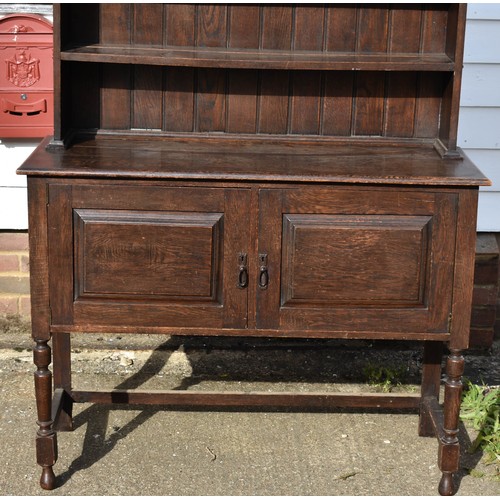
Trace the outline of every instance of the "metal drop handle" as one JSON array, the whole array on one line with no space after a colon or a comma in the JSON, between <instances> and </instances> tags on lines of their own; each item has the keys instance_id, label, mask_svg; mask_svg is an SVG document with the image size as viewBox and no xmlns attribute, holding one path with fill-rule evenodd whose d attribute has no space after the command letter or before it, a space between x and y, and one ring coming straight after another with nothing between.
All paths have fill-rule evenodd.
<instances>
[{"instance_id":1,"label":"metal drop handle","mask_svg":"<svg viewBox=\"0 0 500 500\"><path fill-rule=\"evenodd\" d=\"M237 287L244 290L248 285L248 280L247 257L247 253L241 253L238 255L238 259L239 269Z\"/></svg>"},{"instance_id":2,"label":"metal drop handle","mask_svg":"<svg viewBox=\"0 0 500 500\"><path fill-rule=\"evenodd\" d=\"M260 269L259 276L258 285L261 290L267 290L269 283L269 274L267 266L267 254L259 254L259 263Z\"/></svg>"}]
</instances>

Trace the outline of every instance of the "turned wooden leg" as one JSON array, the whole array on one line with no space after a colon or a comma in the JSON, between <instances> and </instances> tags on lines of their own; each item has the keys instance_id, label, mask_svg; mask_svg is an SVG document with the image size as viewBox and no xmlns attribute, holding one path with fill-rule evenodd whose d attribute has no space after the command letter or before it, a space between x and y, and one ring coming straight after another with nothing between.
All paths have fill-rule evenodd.
<instances>
[{"instance_id":1,"label":"turned wooden leg","mask_svg":"<svg viewBox=\"0 0 500 500\"><path fill-rule=\"evenodd\" d=\"M52 468L57 459L57 438L56 434L52 428L51 408L52 404L52 374L48 368L51 361L51 350L48 344L48 340L35 340L36 344L34 348L34 362L37 368L34 375L35 388L38 420L37 423L39 427L36 437L36 446L37 462L42 468L42 472L40 484L43 489L50 490L55 487L55 476Z\"/></svg>"},{"instance_id":2,"label":"turned wooden leg","mask_svg":"<svg viewBox=\"0 0 500 500\"><path fill-rule=\"evenodd\" d=\"M424 398L433 397L438 401L441 381L441 365L443 354L443 342L436 342L428 341L424 343L424 354L422 374L421 396L423 401ZM419 424L419 436L436 436L434 424L425 405L421 405Z\"/></svg>"},{"instance_id":3,"label":"turned wooden leg","mask_svg":"<svg viewBox=\"0 0 500 500\"><path fill-rule=\"evenodd\" d=\"M453 473L459 470L460 449L458 437L459 414L461 401L462 385L461 377L464 369L464 359L460 350L451 349L450 354L447 359L446 372L447 378L445 386L444 403L443 432L439 440L439 450L438 463L442 473L442 477L439 486L439 493L442 495L453 495L455 491L453 480Z\"/></svg>"}]
</instances>

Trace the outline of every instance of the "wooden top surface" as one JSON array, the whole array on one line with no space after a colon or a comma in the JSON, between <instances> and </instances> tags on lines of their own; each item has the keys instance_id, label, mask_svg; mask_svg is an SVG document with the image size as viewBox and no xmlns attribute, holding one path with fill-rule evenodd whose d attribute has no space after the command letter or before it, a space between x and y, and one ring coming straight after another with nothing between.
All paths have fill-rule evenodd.
<instances>
[{"instance_id":1,"label":"wooden top surface","mask_svg":"<svg viewBox=\"0 0 500 500\"><path fill-rule=\"evenodd\" d=\"M103 45L96 44L68 48L61 52L61 59L69 61L105 62L129 64L140 64L197 67L264 69L356 70L431 71L452 71L455 63L444 53L421 54L417 53L389 53L391 54L345 52L339 53L334 52L270 50L232 49L214 47L166 47L162 48L124 45Z\"/></svg>"},{"instance_id":2,"label":"wooden top surface","mask_svg":"<svg viewBox=\"0 0 500 500\"><path fill-rule=\"evenodd\" d=\"M170 138L155 139L119 136L99 136L80 140L68 149L45 150L51 138L46 138L18 170L18 174L42 176L92 178L125 178L193 181L198 180L227 181L351 183L458 186L485 186L491 183L466 156L462 159L442 159L431 144L405 145L366 145L304 141L241 140L206 138Z\"/></svg>"}]
</instances>

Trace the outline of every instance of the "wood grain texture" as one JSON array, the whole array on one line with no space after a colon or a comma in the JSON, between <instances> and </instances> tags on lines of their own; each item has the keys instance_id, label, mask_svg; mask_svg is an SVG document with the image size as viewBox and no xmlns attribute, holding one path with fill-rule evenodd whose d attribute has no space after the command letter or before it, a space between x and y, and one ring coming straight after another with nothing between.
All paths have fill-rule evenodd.
<instances>
[{"instance_id":1,"label":"wood grain texture","mask_svg":"<svg viewBox=\"0 0 500 500\"><path fill-rule=\"evenodd\" d=\"M257 50L243 50L230 47L211 47L171 46L159 48L125 45L92 44L88 45L70 46L61 53L61 61L67 61L130 64L142 64L160 66L222 68L244 69L311 70L338 70L393 71L453 71L455 64L449 56L443 53L408 53L404 54L381 52L332 52L267 49Z\"/></svg>"},{"instance_id":2,"label":"wood grain texture","mask_svg":"<svg viewBox=\"0 0 500 500\"><path fill-rule=\"evenodd\" d=\"M438 333L448 331L448 316L451 311L452 290L449 286L454 273L446 261L452 259L455 238L453 228L457 218L451 208L455 200L454 196L412 191L409 199L398 198L398 192L361 191L309 190L288 190L283 201L283 212L285 216L286 239L283 243L283 276L281 296L280 325L283 329L305 327L322 329L329 328L353 332L368 329L384 331L387 326L397 321L401 330L407 332L421 329ZM370 290L361 290L367 282L379 284ZM406 215L401 218L393 218L399 209ZM364 217L373 210L377 212L378 217ZM420 207L411 200L422 196ZM404 284L399 281L409 276L411 282ZM354 259L348 267L341 267L350 260L352 255ZM357 252L363 252L369 247L367 254L355 256ZM377 266L388 264L383 270ZM333 282L328 279L330 269ZM400 296L391 295L391 289ZM341 307L344 300L348 307ZM410 295L402 296L403 290ZM305 214L326 214L321 216Z\"/></svg>"},{"instance_id":3,"label":"wood grain texture","mask_svg":"<svg viewBox=\"0 0 500 500\"><path fill-rule=\"evenodd\" d=\"M194 68L169 68L166 74L165 92L163 101L164 109L163 114L164 120L163 129L175 132L191 132L194 130L195 102L196 95L194 90L195 82L195 72Z\"/></svg>"},{"instance_id":4,"label":"wood grain texture","mask_svg":"<svg viewBox=\"0 0 500 500\"><path fill-rule=\"evenodd\" d=\"M289 90L289 72L269 71L261 74L260 91L260 104L259 113L258 132L264 134L286 134L288 130L289 100L288 96Z\"/></svg>"},{"instance_id":5,"label":"wood grain texture","mask_svg":"<svg viewBox=\"0 0 500 500\"><path fill-rule=\"evenodd\" d=\"M259 223L258 254L253 257L257 263L255 267L257 271L254 280L258 283L261 268L260 255L264 255L266 259L266 265L269 278L267 289L256 288L256 327L264 329L277 329L279 325L280 279L281 244L282 222L282 194L280 190L262 189L259 193Z\"/></svg>"},{"instance_id":6,"label":"wood grain texture","mask_svg":"<svg viewBox=\"0 0 500 500\"><path fill-rule=\"evenodd\" d=\"M387 96L385 100L384 127L384 135L392 137L414 137L415 108L417 100L417 76L413 73L407 73L393 72L388 76L387 87Z\"/></svg>"},{"instance_id":7,"label":"wood grain texture","mask_svg":"<svg viewBox=\"0 0 500 500\"><path fill-rule=\"evenodd\" d=\"M162 72L161 68L149 66L134 67L133 77L134 81L134 89L132 93L132 128L143 129L162 130L162 114L163 108L162 95Z\"/></svg>"},{"instance_id":8,"label":"wood grain texture","mask_svg":"<svg viewBox=\"0 0 500 500\"><path fill-rule=\"evenodd\" d=\"M441 53L445 51L446 37L446 27L448 19L448 13L446 10L442 10L433 6L429 6L423 13L422 18L423 25L422 38L422 50L425 52L432 52Z\"/></svg>"},{"instance_id":9,"label":"wood grain texture","mask_svg":"<svg viewBox=\"0 0 500 500\"><path fill-rule=\"evenodd\" d=\"M330 51L349 52L354 52L356 48L357 20L357 9L352 8L340 5L331 5L326 8L327 31L326 36L326 50Z\"/></svg>"},{"instance_id":10,"label":"wood grain texture","mask_svg":"<svg viewBox=\"0 0 500 500\"><path fill-rule=\"evenodd\" d=\"M191 4L170 4L165 6L166 26L166 37L165 37L167 46L173 45L184 46L195 46L195 18L196 6Z\"/></svg>"},{"instance_id":11,"label":"wood grain texture","mask_svg":"<svg viewBox=\"0 0 500 500\"><path fill-rule=\"evenodd\" d=\"M73 278L73 246L72 242L73 228L73 216L71 208L71 185L63 185L59 186L50 186L49 191L48 217L50 221L48 228L49 248L49 268L54 271L49 273L50 305L52 321L62 322L68 324L73 322L72 306L74 285ZM61 275L65 275L65 281L60 280Z\"/></svg>"},{"instance_id":12,"label":"wood grain texture","mask_svg":"<svg viewBox=\"0 0 500 500\"><path fill-rule=\"evenodd\" d=\"M342 137L381 137L430 138L440 134L444 145L450 144L447 139L456 124L442 119L441 103L443 95L445 115L451 111L453 92L445 86L438 88L433 74L417 75L412 69L453 69L452 61L445 54L444 25L455 20L446 7L397 6L388 10L377 6L354 8L343 6L281 6L167 5L156 4L148 7L109 8L109 17L121 19L131 26L131 39L127 41L123 30L101 26L106 43L120 43L121 46L96 45L72 48L62 53L63 59L157 65L172 64L168 71L144 69L127 83L126 70L121 70L123 81L117 76L117 69L103 68L101 122L76 115L69 120L114 130L141 129L151 132L257 133L279 135L312 135ZM357 74L318 71L328 68L339 70L352 69L353 63L364 72ZM253 68L256 64L265 71L253 74L248 81L240 70ZM381 68L406 71L385 77L377 73ZM272 69L300 69L294 76ZM131 100L131 110L114 104ZM127 99L126 90L131 87L131 96ZM425 101L431 88L435 93ZM444 57L441 63L431 57ZM128 114L133 117L127 127ZM318 70L307 74L304 69Z\"/></svg>"},{"instance_id":13,"label":"wood grain texture","mask_svg":"<svg viewBox=\"0 0 500 500\"><path fill-rule=\"evenodd\" d=\"M430 217L400 216L299 215L285 214L284 219L283 236L282 305L286 307L301 306L313 307L346 305L350 307L359 306L389 305L424 306L424 295L426 287L426 262L430 260L428 242ZM377 287L367 288L365 283L377 283Z\"/></svg>"},{"instance_id":14,"label":"wood grain texture","mask_svg":"<svg viewBox=\"0 0 500 500\"><path fill-rule=\"evenodd\" d=\"M356 75L356 99L354 111L354 135L366 136L370 135L381 136L383 129L384 96L385 88L385 75L380 73L371 72L361 73Z\"/></svg>"},{"instance_id":15,"label":"wood grain texture","mask_svg":"<svg viewBox=\"0 0 500 500\"><path fill-rule=\"evenodd\" d=\"M422 372L422 378L421 393L422 401L427 401L431 398L435 401L439 401L439 397L440 393L442 372L441 367L443 355L443 345L438 342L424 342L424 356ZM436 436L436 426L434 422L430 411L426 404L422 402L420 411L419 426L419 436L423 436L432 437Z\"/></svg>"},{"instance_id":16,"label":"wood grain texture","mask_svg":"<svg viewBox=\"0 0 500 500\"><path fill-rule=\"evenodd\" d=\"M75 122L88 129L120 130L141 129L150 133L212 133L349 137L440 138L440 149L454 150L456 146L458 75L455 71L462 58L463 30L456 27L463 22L463 11L450 5L371 5L367 6L327 5L265 5L155 4L101 6L99 43L78 29L64 33L65 50L60 53L63 67L70 61L103 63L102 76L92 77L96 89L88 95L102 95L102 110L98 110L97 97L88 108L94 113L78 113L79 103L72 103L73 114L67 117L67 105L60 119L65 125L56 124L57 136L67 134ZM127 83L126 70L115 70L109 63L170 67L163 71L144 68ZM83 19L96 19L95 8L69 7L62 12L81 12ZM65 79L84 80L61 71ZM439 71L447 73L449 78L437 75ZM248 69L249 80L241 76ZM288 70L298 70L295 76Z\"/></svg>"},{"instance_id":17,"label":"wood grain texture","mask_svg":"<svg viewBox=\"0 0 500 500\"><path fill-rule=\"evenodd\" d=\"M477 209L477 189L468 189L460 193L460 205L458 211L457 231L460 239L457 238L456 245L457 257L455 262L454 281L454 287L456 291L453 298L453 318L451 326L452 339L449 346L454 349L464 349L468 347L469 343L473 279L473 264L475 252Z\"/></svg>"},{"instance_id":18,"label":"wood grain texture","mask_svg":"<svg viewBox=\"0 0 500 500\"><path fill-rule=\"evenodd\" d=\"M56 429L71 430L73 402L130 403L229 407L234 406L421 408L420 433L439 437L440 493L454 494L453 475L459 466L458 422L463 362L461 351L468 344L478 186L489 182L456 147L466 6L454 4L325 4L128 4L64 5L55 7L56 138L44 140L18 172L29 176L34 355L38 424L36 445L43 489L55 487ZM87 332L336 339L418 340L425 342L421 396L310 394L90 391L72 391L70 334ZM438 406L441 346L446 341L450 345L443 412ZM54 400L51 410L50 334L54 335Z\"/></svg>"},{"instance_id":19,"label":"wood grain texture","mask_svg":"<svg viewBox=\"0 0 500 500\"><path fill-rule=\"evenodd\" d=\"M324 37L325 13L324 9L316 7L308 7L300 5L295 7L294 20L294 34L292 42L294 50L303 50L320 51L323 49Z\"/></svg>"},{"instance_id":20,"label":"wood grain texture","mask_svg":"<svg viewBox=\"0 0 500 500\"><path fill-rule=\"evenodd\" d=\"M102 21L100 24L100 39L102 43L115 44L129 44L131 41L131 24L132 14L131 9L133 8L132 4L113 4L105 3L100 5L100 18Z\"/></svg>"},{"instance_id":21,"label":"wood grain texture","mask_svg":"<svg viewBox=\"0 0 500 500\"><path fill-rule=\"evenodd\" d=\"M324 135L339 136L350 136L352 132L353 94L353 82L355 77L353 73L349 72L327 72L324 76L324 89L322 119L322 132Z\"/></svg>"},{"instance_id":22,"label":"wood grain texture","mask_svg":"<svg viewBox=\"0 0 500 500\"><path fill-rule=\"evenodd\" d=\"M418 97L415 104L415 114L414 135L417 137L436 137L439 131L439 127L441 100L443 85L443 75L432 73L419 73L418 78Z\"/></svg>"},{"instance_id":23,"label":"wood grain texture","mask_svg":"<svg viewBox=\"0 0 500 500\"><path fill-rule=\"evenodd\" d=\"M389 13L390 19L389 42L388 51L398 53L415 53L419 52L421 45L421 32L422 28L421 23L422 11L421 7L412 6L398 5Z\"/></svg>"},{"instance_id":24,"label":"wood grain texture","mask_svg":"<svg viewBox=\"0 0 500 500\"><path fill-rule=\"evenodd\" d=\"M258 97L258 91L259 75L257 71L247 70L236 71L229 74L227 105L227 120L226 131L230 133L236 133L255 134L257 125Z\"/></svg>"},{"instance_id":25,"label":"wood grain texture","mask_svg":"<svg viewBox=\"0 0 500 500\"><path fill-rule=\"evenodd\" d=\"M132 41L133 44L150 46L163 46L163 35L164 31L163 24L164 15L163 13L164 7L162 4L152 3L146 3L137 8L137 6L133 6L133 18Z\"/></svg>"},{"instance_id":26,"label":"wood grain texture","mask_svg":"<svg viewBox=\"0 0 500 500\"><path fill-rule=\"evenodd\" d=\"M17 172L21 174L58 177L111 179L116 178L146 180L167 180L235 182L257 181L266 183L273 182L306 182L352 184L442 186L487 186L491 183L466 156L460 162L453 159L442 159L431 144L405 145L395 143L377 144L360 141L357 145L350 142L328 142L296 140L282 141L247 138L239 141L230 141L201 137L188 139L170 137L166 140L150 140L139 135L120 136L107 135L83 137L68 150L58 150L44 151L50 139L45 140ZM272 163L267 155L272 155Z\"/></svg>"},{"instance_id":27,"label":"wood grain texture","mask_svg":"<svg viewBox=\"0 0 500 500\"><path fill-rule=\"evenodd\" d=\"M130 89L132 78L131 71L131 67L127 65L109 65L102 69L101 110L100 124L102 128L109 129L129 129L132 127L131 118L131 93Z\"/></svg>"},{"instance_id":28,"label":"wood grain texture","mask_svg":"<svg viewBox=\"0 0 500 500\"><path fill-rule=\"evenodd\" d=\"M260 7L256 6L242 5L229 7L230 31L228 46L235 48L247 48L258 49L260 42Z\"/></svg>"},{"instance_id":29,"label":"wood grain texture","mask_svg":"<svg viewBox=\"0 0 500 500\"><path fill-rule=\"evenodd\" d=\"M197 46L204 47L225 47L227 44L227 11L228 7L224 5L197 5L197 34L196 38Z\"/></svg>"},{"instance_id":30,"label":"wood grain texture","mask_svg":"<svg viewBox=\"0 0 500 500\"><path fill-rule=\"evenodd\" d=\"M72 268L73 278L60 287L53 287L53 317L57 322L84 324L94 317L100 317L99 322L110 326L122 325L127 311L135 311L136 325L172 324L179 326L204 327L225 326L244 328L246 323L247 293L236 286L239 267L237 259L240 252L249 253L246 226L249 215L249 191L199 188L145 187L115 184L109 185L54 186L51 217L60 209L59 222L63 232L51 232L53 241L67 237L68 220L72 228L74 252L66 245L58 245L58 251L51 254L53 266ZM65 365L64 353L57 351ZM54 274L51 279L56 280L58 275Z\"/></svg>"},{"instance_id":31,"label":"wood grain texture","mask_svg":"<svg viewBox=\"0 0 500 500\"><path fill-rule=\"evenodd\" d=\"M48 224L46 207L47 201L47 187L45 181L31 177L28 181L28 211L30 228L29 235L29 243L31 251L30 264L31 319L32 337L36 340L49 340L50 336L49 275L48 252Z\"/></svg>"},{"instance_id":32,"label":"wood grain texture","mask_svg":"<svg viewBox=\"0 0 500 500\"><path fill-rule=\"evenodd\" d=\"M76 271L76 299L93 297L138 299L173 298L193 300L219 301L221 292L219 266L221 262L222 224L222 213L192 214L172 214L160 212L94 210L80 209L75 211L75 251L78 255Z\"/></svg>"},{"instance_id":33,"label":"wood grain texture","mask_svg":"<svg viewBox=\"0 0 500 500\"><path fill-rule=\"evenodd\" d=\"M245 329L248 325L248 315L249 289L248 284L244 287L239 286L240 263L239 256L243 254L246 258L248 281L252 277L248 260L251 256L252 244L249 233L250 219L256 215L251 212L251 191L247 189L225 190L224 219L224 229L223 252L225 265L224 269L223 286L224 308L224 328L238 328Z\"/></svg>"},{"instance_id":34,"label":"wood grain texture","mask_svg":"<svg viewBox=\"0 0 500 500\"><path fill-rule=\"evenodd\" d=\"M375 408L379 407L392 408L417 408L420 401L420 397L397 394L385 395L361 394L356 396L337 393L304 393L300 394L287 392L277 393L251 392L247 393L229 392L223 394L206 391L151 391L147 392L133 391L121 391L117 390L110 393L102 391L73 391L72 396L75 402L112 403L125 404L160 404L178 406L190 405L195 406L215 406L219 407L244 406L290 407L315 408L320 407L325 408L332 407Z\"/></svg>"},{"instance_id":35,"label":"wood grain texture","mask_svg":"<svg viewBox=\"0 0 500 500\"><path fill-rule=\"evenodd\" d=\"M262 39L261 44L263 49L291 50L292 41L292 25L293 13L291 7L282 5L280 6L266 6L262 8Z\"/></svg>"},{"instance_id":36,"label":"wood grain texture","mask_svg":"<svg viewBox=\"0 0 500 500\"><path fill-rule=\"evenodd\" d=\"M225 130L226 126L226 102L225 93L227 76L225 70L213 69L198 69L197 76L198 87L196 104L197 103L195 120L196 126L196 130L200 132L220 132Z\"/></svg>"},{"instance_id":37,"label":"wood grain texture","mask_svg":"<svg viewBox=\"0 0 500 500\"><path fill-rule=\"evenodd\" d=\"M292 95L290 112L291 116L290 133L295 134L304 134L318 135L321 121L321 101L320 97L321 93L322 79L321 73L315 72L311 74L304 72L293 72L292 77Z\"/></svg>"},{"instance_id":38,"label":"wood grain texture","mask_svg":"<svg viewBox=\"0 0 500 500\"><path fill-rule=\"evenodd\" d=\"M388 33L389 11L385 8L374 5L360 8L358 14L357 39L357 51L362 52L386 52L388 47Z\"/></svg>"}]
</instances>

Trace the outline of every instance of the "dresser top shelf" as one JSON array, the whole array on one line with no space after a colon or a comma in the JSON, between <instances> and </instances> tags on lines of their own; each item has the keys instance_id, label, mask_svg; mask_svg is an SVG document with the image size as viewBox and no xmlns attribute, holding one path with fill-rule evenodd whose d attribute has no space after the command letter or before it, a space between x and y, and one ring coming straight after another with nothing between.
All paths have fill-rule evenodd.
<instances>
[{"instance_id":1,"label":"dresser top shelf","mask_svg":"<svg viewBox=\"0 0 500 500\"><path fill-rule=\"evenodd\" d=\"M93 44L88 45L69 47L61 52L61 60L68 61L151 65L189 67L235 68L244 69L318 70L367 70L390 71L453 71L455 67L454 63L446 54L432 53L423 54L417 53L368 53L346 52L266 50L239 49L206 47L161 47Z\"/></svg>"},{"instance_id":2,"label":"dresser top shelf","mask_svg":"<svg viewBox=\"0 0 500 500\"><path fill-rule=\"evenodd\" d=\"M301 140L288 142L256 139L240 140L205 138L192 139L172 137L152 140L122 136L98 136L77 139L70 149L55 148L47 150L43 147L38 148L17 172L21 174L40 176L95 178L132 178L193 181L197 180L218 181L348 183L459 186L489 186L489 180L465 157L461 159L442 159L431 143L416 145L386 145L348 144ZM50 144L48 137L42 146Z\"/></svg>"}]
</instances>

